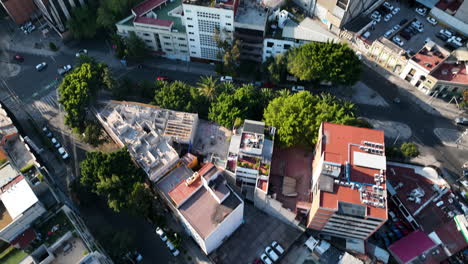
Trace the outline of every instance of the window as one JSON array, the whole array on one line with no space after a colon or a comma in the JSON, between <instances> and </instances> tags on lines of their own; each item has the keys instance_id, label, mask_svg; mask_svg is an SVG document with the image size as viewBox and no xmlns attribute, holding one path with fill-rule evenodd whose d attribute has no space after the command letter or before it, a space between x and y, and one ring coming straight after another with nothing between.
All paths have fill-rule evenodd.
<instances>
[{"instance_id":1,"label":"window","mask_svg":"<svg viewBox=\"0 0 468 264\"><path fill-rule=\"evenodd\" d=\"M282 45L281 44L277 44L277 47L282 47Z\"/></svg>"},{"instance_id":2,"label":"window","mask_svg":"<svg viewBox=\"0 0 468 264\"><path fill-rule=\"evenodd\" d=\"M143 33L144 36L150 36L150 34L148 33Z\"/></svg>"},{"instance_id":3,"label":"window","mask_svg":"<svg viewBox=\"0 0 468 264\"><path fill-rule=\"evenodd\" d=\"M284 44L284 49L290 49L291 45L287 44Z\"/></svg>"},{"instance_id":4,"label":"window","mask_svg":"<svg viewBox=\"0 0 468 264\"><path fill-rule=\"evenodd\" d=\"M153 42L151 40L147 40L146 38L145 42L149 43Z\"/></svg>"},{"instance_id":5,"label":"window","mask_svg":"<svg viewBox=\"0 0 468 264\"><path fill-rule=\"evenodd\" d=\"M170 36L163 36L164 39L170 39Z\"/></svg>"},{"instance_id":6,"label":"window","mask_svg":"<svg viewBox=\"0 0 468 264\"><path fill-rule=\"evenodd\" d=\"M185 40L185 38L181 37L179 37L178 40Z\"/></svg>"},{"instance_id":7,"label":"window","mask_svg":"<svg viewBox=\"0 0 468 264\"><path fill-rule=\"evenodd\" d=\"M226 23L227 26L231 26L233 24L229 23Z\"/></svg>"},{"instance_id":8,"label":"window","mask_svg":"<svg viewBox=\"0 0 468 264\"><path fill-rule=\"evenodd\" d=\"M200 34L200 44L206 46L210 46L214 47L216 46L216 42L213 39L212 35L202 34Z\"/></svg>"},{"instance_id":9,"label":"window","mask_svg":"<svg viewBox=\"0 0 468 264\"><path fill-rule=\"evenodd\" d=\"M189 17L187 17L187 20L193 20L193 18Z\"/></svg>"},{"instance_id":10,"label":"window","mask_svg":"<svg viewBox=\"0 0 468 264\"><path fill-rule=\"evenodd\" d=\"M197 11L197 16L200 17L204 18L217 19L219 20L220 16L219 14L215 14L206 12Z\"/></svg>"},{"instance_id":11,"label":"window","mask_svg":"<svg viewBox=\"0 0 468 264\"><path fill-rule=\"evenodd\" d=\"M180 47L187 47L187 45L183 44L179 44Z\"/></svg>"},{"instance_id":12,"label":"window","mask_svg":"<svg viewBox=\"0 0 468 264\"><path fill-rule=\"evenodd\" d=\"M192 51L191 54L195 54L197 53Z\"/></svg>"},{"instance_id":13,"label":"window","mask_svg":"<svg viewBox=\"0 0 468 264\"><path fill-rule=\"evenodd\" d=\"M201 56L204 58L212 59L216 59L217 57L217 49L215 48L210 48L202 47L201 50Z\"/></svg>"},{"instance_id":14,"label":"window","mask_svg":"<svg viewBox=\"0 0 468 264\"><path fill-rule=\"evenodd\" d=\"M188 25L189 28L193 28L195 26L191 25Z\"/></svg>"},{"instance_id":15,"label":"window","mask_svg":"<svg viewBox=\"0 0 468 264\"><path fill-rule=\"evenodd\" d=\"M226 30L227 33L232 33L232 31L230 30Z\"/></svg>"},{"instance_id":16,"label":"window","mask_svg":"<svg viewBox=\"0 0 468 264\"><path fill-rule=\"evenodd\" d=\"M274 43L272 42L267 42L267 47L273 47Z\"/></svg>"},{"instance_id":17,"label":"window","mask_svg":"<svg viewBox=\"0 0 468 264\"><path fill-rule=\"evenodd\" d=\"M192 48L196 48L196 46L194 45L189 46Z\"/></svg>"},{"instance_id":18,"label":"window","mask_svg":"<svg viewBox=\"0 0 468 264\"><path fill-rule=\"evenodd\" d=\"M169 42L164 42L164 45L171 45L171 43Z\"/></svg>"},{"instance_id":19,"label":"window","mask_svg":"<svg viewBox=\"0 0 468 264\"><path fill-rule=\"evenodd\" d=\"M195 41L195 39L190 39L190 41Z\"/></svg>"},{"instance_id":20,"label":"window","mask_svg":"<svg viewBox=\"0 0 468 264\"><path fill-rule=\"evenodd\" d=\"M350 0L338 0L336 5L341 8L344 9L346 9L348 4L348 1Z\"/></svg>"},{"instance_id":21,"label":"window","mask_svg":"<svg viewBox=\"0 0 468 264\"><path fill-rule=\"evenodd\" d=\"M165 49L166 51L170 52L174 51L171 49Z\"/></svg>"},{"instance_id":22,"label":"window","mask_svg":"<svg viewBox=\"0 0 468 264\"><path fill-rule=\"evenodd\" d=\"M189 32L190 35L194 35L194 32Z\"/></svg>"},{"instance_id":23,"label":"window","mask_svg":"<svg viewBox=\"0 0 468 264\"><path fill-rule=\"evenodd\" d=\"M214 33L215 31L215 29L219 29L220 27L220 23L215 21L205 20L199 20L198 23L199 30L202 32Z\"/></svg>"},{"instance_id":24,"label":"window","mask_svg":"<svg viewBox=\"0 0 468 264\"><path fill-rule=\"evenodd\" d=\"M228 15L224 16L227 18L231 18L232 17Z\"/></svg>"}]
</instances>

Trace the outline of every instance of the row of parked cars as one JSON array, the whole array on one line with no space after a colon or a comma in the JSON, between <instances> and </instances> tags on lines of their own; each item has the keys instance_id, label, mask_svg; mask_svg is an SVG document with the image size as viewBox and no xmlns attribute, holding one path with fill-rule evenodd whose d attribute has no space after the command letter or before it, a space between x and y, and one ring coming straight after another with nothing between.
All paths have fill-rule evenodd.
<instances>
[{"instance_id":1,"label":"row of parked cars","mask_svg":"<svg viewBox=\"0 0 468 264\"><path fill-rule=\"evenodd\" d=\"M446 45L456 49L462 47L463 45L464 40L453 32L447 29L442 29L437 33L436 37L446 42Z\"/></svg>"},{"instance_id":2,"label":"row of parked cars","mask_svg":"<svg viewBox=\"0 0 468 264\"><path fill-rule=\"evenodd\" d=\"M162 228L158 227L157 227L155 231L156 233L160 238L166 245L170 251L173 256L177 256L181 253L180 252L169 240Z\"/></svg>"},{"instance_id":3,"label":"row of parked cars","mask_svg":"<svg viewBox=\"0 0 468 264\"><path fill-rule=\"evenodd\" d=\"M266 247L264 252L260 255L260 260L257 259L253 262L256 264L263 263L267 264L271 264L279 260L280 256L284 254L284 250L282 246L277 242L273 241L271 245Z\"/></svg>"},{"instance_id":4,"label":"row of parked cars","mask_svg":"<svg viewBox=\"0 0 468 264\"><path fill-rule=\"evenodd\" d=\"M399 219L393 211L389 211L390 221L387 221L385 225L387 232L382 231L378 233L377 232L377 237L381 240L383 244L387 247L396 241L407 235L411 232L411 228L406 223Z\"/></svg>"},{"instance_id":5,"label":"row of parked cars","mask_svg":"<svg viewBox=\"0 0 468 264\"><path fill-rule=\"evenodd\" d=\"M52 144L57 150L59 154L62 158L63 160L67 160L69 157L68 153L66 151L61 144L55 137L48 127L46 126L44 126L42 130L43 130L43 132L50 140Z\"/></svg>"},{"instance_id":6,"label":"row of parked cars","mask_svg":"<svg viewBox=\"0 0 468 264\"><path fill-rule=\"evenodd\" d=\"M33 25L31 21L29 21L24 24L20 26L21 32L22 30L24 34L28 34L32 32L36 29L35 25Z\"/></svg>"}]
</instances>

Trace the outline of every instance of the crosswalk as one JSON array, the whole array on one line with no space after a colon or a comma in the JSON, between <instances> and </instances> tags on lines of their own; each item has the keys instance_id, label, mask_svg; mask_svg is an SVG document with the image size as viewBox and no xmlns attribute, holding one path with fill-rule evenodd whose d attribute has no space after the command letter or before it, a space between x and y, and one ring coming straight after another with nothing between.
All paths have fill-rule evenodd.
<instances>
[{"instance_id":1,"label":"crosswalk","mask_svg":"<svg viewBox=\"0 0 468 264\"><path fill-rule=\"evenodd\" d=\"M59 112L59 106L56 93L57 92L53 91L52 92L38 100L35 100L32 104L32 106L44 116L48 116L55 115Z\"/></svg>"}]
</instances>

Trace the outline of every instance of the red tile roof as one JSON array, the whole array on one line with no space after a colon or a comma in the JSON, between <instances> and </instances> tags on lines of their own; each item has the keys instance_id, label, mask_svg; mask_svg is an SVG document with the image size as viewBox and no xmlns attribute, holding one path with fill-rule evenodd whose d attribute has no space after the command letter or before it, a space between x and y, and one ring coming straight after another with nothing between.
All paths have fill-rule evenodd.
<instances>
[{"instance_id":1,"label":"red tile roof","mask_svg":"<svg viewBox=\"0 0 468 264\"><path fill-rule=\"evenodd\" d=\"M439 80L447 81L450 82L461 83L467 85L468 83L468 73L466 67L463 63L458 65L449 63L445 63L441 65L435 70L435 71L431 73L431 75Z\"/></svg>"},{"instance_id":2,"label":"red tile roof","mask_svg":"<svg viewBox=\"0 0 468 264\"><path fill-rule=\"evenodd\" d=\"M166 0L148 0L141 3L132 9L136 16L141 16L159 6L164 3L166 3Z\"/></svg>"},{"instance_id":3,"label":"red tile roof","mask_svg":"<svg viewBox=\"0 0 468 264\"><path fill-rule=\"evenodd\" d=\"M13 245L18 245L20 249L26 248L26 246L36 238L36 233L30 228L29 228L21 234L16 237L10 244Z\"/></svg>"},{"instance_id":4,"label":"red tile roof","mask_svg":"<svg viewBox=\"0 0 468 264\"><path fill-rule=\"evenodd\" d=\"M349 143L358 144L363 144L363 140L376 143L384 144L384 132L379 130L349 126L327 123L323 123L321 132L325 137L322 145L322 149L325 161L342 164L343 166L348 160L348 150L352 154L349 158L350 165L350 180L357 182L374 184L374 174L381 172L377 169L367 168L353 165L353 152L365 152L358 147L352 146L348 149ZM321 192L320 197L320 206L329 209L338 209L338 201L342 201L351 203L364 205L360 200L360 193L357 188L351 189L352 188L334 184L334 193L326 192ZM387 212L386 208L379 208L371 206L367 206L367 216L369 216L383 219L387 219ZM386 189L385 183L383 186Z\"/></svg>"},{"instance_id":5,"label":"red tile roof","mask_svg":"<svg viewBox=\"0 0 468 264\"><path fill-rule=\"evenodd\" d=\"M411 233L401 239L388 247L388 249L392 252L394 256L398 258L401 262L406 263L417 257L421 256L423 253L436 247L436 244L430 239L428 235L423 232L418 230Z\"/></svg>"},{"instance_id":6,"label":"red tile roof","mask_svg":"<svg viewBox=\"0 0 468 264\"><path fill-rule=\"evenodd\" d=\"M178 206L184 201L192 195L202 184L201 177L198 177L192 184L188 185L187 184L185 180L183 180L173 189L168 193L171 198L176 205L177 206Z\"/></svg>"},{"instance_id":7,"label":"red tile roof","mask_svg":"<svg viewBox=\"0 0 468 264\"><path fill-rule=\"evenodd\" d=\"M174 22L175 21L161 19L157 19L149 17L136 17L134 21L136 23L147 24L165 27L171 27Z\"/></svg>"},{"instance_id":8,"label":"red tile roof","mask_svg":"<svg viewBox=\"0 0 468 264\"><path fill-rule=\"evenodd\" d=\"M435 47L430 51L425 47L423 47L418 53L414 55L411 59L412 60L425 69L429 71L432 71L439 64L448 57L448 54L444 54L441 52Z\"/></svg>"}]
</instances>

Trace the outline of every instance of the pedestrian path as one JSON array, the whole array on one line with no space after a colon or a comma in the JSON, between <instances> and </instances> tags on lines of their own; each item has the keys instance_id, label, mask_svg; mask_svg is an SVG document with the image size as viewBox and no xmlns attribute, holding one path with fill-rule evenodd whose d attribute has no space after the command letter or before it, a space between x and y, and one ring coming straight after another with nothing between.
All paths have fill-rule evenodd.
<instances>
[{"instance_id":1,"label":"pedestrian path","mask_svg":"<svg viewBox=\"0 0 468 264\"><path fill-rule=\"evenodd\" d=\"M57 97L55 91L53 91L48 95L43 97L38 100L35 100L32 104L35 109L41 113L41 115L46 116L55 115L58 113L58 109L59 105L57 99ZM34 115L34 118L36 118L36 115Z\"/></svg>"}]
</instances>

